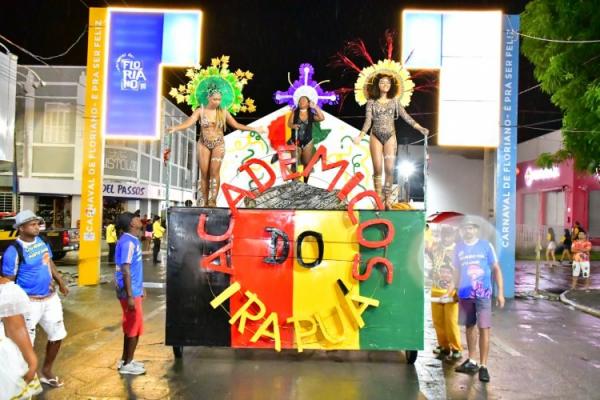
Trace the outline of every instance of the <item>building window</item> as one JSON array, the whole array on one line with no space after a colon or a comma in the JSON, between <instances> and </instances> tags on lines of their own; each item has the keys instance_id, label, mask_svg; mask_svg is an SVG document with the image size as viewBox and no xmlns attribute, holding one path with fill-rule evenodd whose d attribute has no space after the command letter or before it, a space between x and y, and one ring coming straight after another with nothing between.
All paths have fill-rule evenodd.
<instances>
[{"instance_id":1,"label":"building window","mask_svg":"<svg viewBox=\"0 0 600 400\"><path fill-rule=\"evenodd\" d=\"M44 120L43 139L43 143L60 144L71 144L71 106L67 103L59 103L49 102L45 104Z\"/></svg>"},{"instance_id":2,"label":"building window","mask_svg":"<svg viewBox=\"0 0 600 400\"><path fill-rule=\"evenodd\" d=\"M589 206L588 210L589 214L589 233L588 231L590 237L600 237L600 190L591 190L589 193Z\"/></svg>"},{"instance_id":3,"label":"building window","mask_svg":"<svg viewBox=\"0 0 600 400\"><path fill-rule=\"evenodd\" d=\"M17 205L13 210L13 193L11 192L0 192L0 212L12 212L14 209L19 210L19 196L17 196Z\"/></svg>"}]
</instances>

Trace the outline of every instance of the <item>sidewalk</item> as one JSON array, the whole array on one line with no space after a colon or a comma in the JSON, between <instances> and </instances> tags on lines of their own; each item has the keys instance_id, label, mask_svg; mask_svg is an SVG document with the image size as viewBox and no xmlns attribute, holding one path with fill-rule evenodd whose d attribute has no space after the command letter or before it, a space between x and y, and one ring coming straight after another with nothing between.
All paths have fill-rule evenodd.
<instances>
[{"instance_id":1,"label":"sidewalk","mask_svg":"<svg viewBox=\"0 0 600 400\"><path fill-rule=\"evenodd\" d=\"M600 318L600 289L591 289L589 290L569 290L561 294L560 298L563 303L570 305L577 309Z\"/></svg>"},{"instance_id":2,"label":"sidewalk","mask_svg":"<svg viewBox=\"0 0 600 400\"><path fill-rule=\"evenodd\" d=\"M580 289L571 290L571 265L560 265L550 266L544 262L540 262L540 273L539 288L540 292L548 294L554 294L554 298L579 310L600 318L600 262L592 261L590 271L591 281L590 290L584 290ZM523 261L519 260L516 264L515 279L515 291L517 297L524 297L533 292L535 288L536 268L536 261ZM580 278L578 284L579 289L583 285L583 279Z\"/></svg>"}]
</instances>

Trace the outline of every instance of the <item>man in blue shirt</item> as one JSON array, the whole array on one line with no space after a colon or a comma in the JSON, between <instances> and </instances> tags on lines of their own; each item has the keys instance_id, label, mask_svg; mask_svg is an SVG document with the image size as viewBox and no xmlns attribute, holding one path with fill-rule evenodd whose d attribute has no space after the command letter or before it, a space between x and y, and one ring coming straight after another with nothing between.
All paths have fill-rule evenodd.
<instances>
[{"instance_id":1,"label":"man in blue shirt","mask_svg":"<svg viewBox=\"0 0 600 400\"><path fill-rule=\"evenodd\" d=\"M139 338L143 331L143 319L142 300L144 296L143 281L143 267L141 243L139 239L142 233L142 223L139 216L127 212L120 215L117 219L117 231L122 232L117 242L115 254L115 262L116 266L115 277L117 296L121 304L123 313L123 321L124 343L122 355L118 368L121 374L139 375L146 373L143 363L134 360L133 357Z\"/></svg>"},{"instance_id":2,"label":"man in blue shirt","mask_svg":"<svg viewBox=\"0 0 600 400\"><path fill-rule=\"evenodd\" d=\"M62 305L54 287L55 281L61 293L66 296L69 291L52 260L52 252L45 242L39 237L40 225L43 220L28 209L16 214L14 227L18 232L18 237L15 242L7 248L2 259L2 275L16 282L27 294L30 300L30 309L24 316L32 344L35 342L36 328L39 323L47 334L48 340L46 348L46 355L40 378L41 382L53 387L60 387L64 383L53 373L52 368L62 342L67 334L64 324Z\"/></svg>"},{"instance_id":3,"label":"man in blue shirt","mask_svg":"<svg viewBox=\"0 0 600 400\"><path fill-rule=\"evenodd\" d=\"M502 309L505 301L503 293L503 279L495 251L491 243L478 237L479 225L472 219L466 218L461 225L462 241L457 244L454 251L453 262L458 274L459 320L461 324L466 326L467 343L469 358L456 368L457 372L468 373L472 374L479 371L479 379L483 382L489 382L490 378L487 366L490 339L492 296L492 276L494 276L498 287L497 305ZM477 344L477 335L476 324L479 329L479 350L480 362L479 366L474 360Z\"/></svg>"}]
</instances>

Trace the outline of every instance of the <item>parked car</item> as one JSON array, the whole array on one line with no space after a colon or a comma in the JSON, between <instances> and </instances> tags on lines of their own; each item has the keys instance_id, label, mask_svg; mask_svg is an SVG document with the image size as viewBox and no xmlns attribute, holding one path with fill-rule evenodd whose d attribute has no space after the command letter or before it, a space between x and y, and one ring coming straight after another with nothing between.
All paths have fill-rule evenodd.
<instances>
[{"instance_id":1,"label":"parked car","mask_svg":"<svg viewBox=\"0 0 600 400\"><path fill-rule=\"evenodd\" d=\"M41 231L40 236L50 247L52 251L54 260L61 260L70 251L74 251L79 249L79 234L77 229L68 229L50 229ZM0 216L0 257L4 252L16 239L17 235L17 231L13 226L15 222L14 216Z\"/></svg>"}]
</instances>

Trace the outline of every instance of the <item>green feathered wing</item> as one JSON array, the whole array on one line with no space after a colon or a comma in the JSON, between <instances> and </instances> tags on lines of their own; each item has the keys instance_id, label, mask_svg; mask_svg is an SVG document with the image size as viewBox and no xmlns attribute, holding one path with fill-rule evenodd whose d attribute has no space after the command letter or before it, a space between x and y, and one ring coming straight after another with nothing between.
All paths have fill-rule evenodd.
<instances>
[{"instance_id":1,"label":"green feathered wing","mask_svg":"<svg viewBox=\"0 0 600 400\"><path fill-rule=\"evenodd\" d=\"M313 143L315 146L319 143L325 140L331 131L331 129L325 129L321 128L320 122L314 122L312 128L312 135Z\"/></svg>"}]
</instances>

